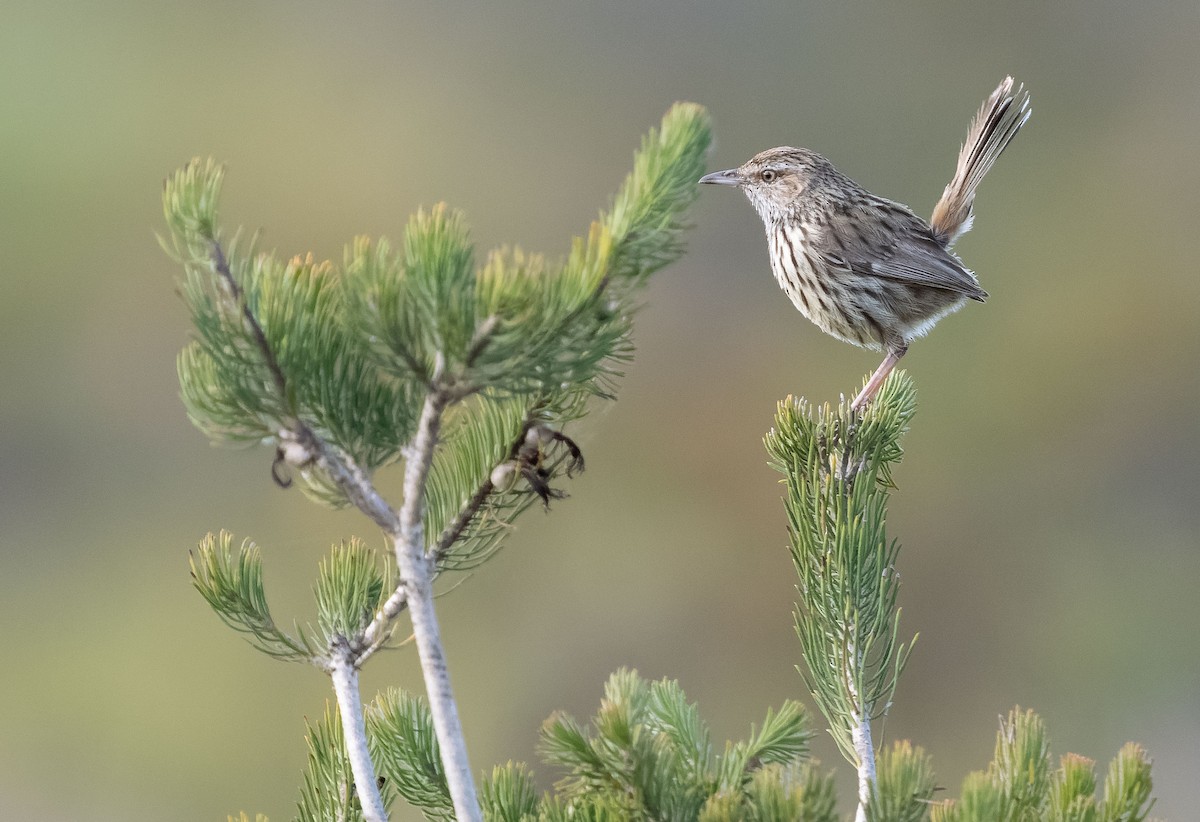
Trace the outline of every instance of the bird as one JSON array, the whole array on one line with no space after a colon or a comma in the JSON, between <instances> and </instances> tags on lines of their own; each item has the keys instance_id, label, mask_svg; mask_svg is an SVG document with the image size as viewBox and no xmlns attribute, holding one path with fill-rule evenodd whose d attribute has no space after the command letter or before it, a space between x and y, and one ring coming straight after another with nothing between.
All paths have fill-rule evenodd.
<instances>
[{"instance_id":1,"label":"bird","mask_svg":"<svg viewBox=\"0 0 1200 822\"><path fill-rule=\"evenodd\" d=\"M773 275L797 309L827 334L856 345L885 352L885 358L851 404L856 412L871 401L915 338L924 335L943 317L973 300L983 302L987 297L976 276L951 250L955 241L972 226L975 189L1031 115L1029 92L1009 76L986 99L972 121L958 157L956 170L927 222L905 205L874 195L835 168L825 157L809 149L784 146L765 150L738 167L706 174L698 183L738 187L744 192L764 223Z\"/></svg>"}]
</instances>

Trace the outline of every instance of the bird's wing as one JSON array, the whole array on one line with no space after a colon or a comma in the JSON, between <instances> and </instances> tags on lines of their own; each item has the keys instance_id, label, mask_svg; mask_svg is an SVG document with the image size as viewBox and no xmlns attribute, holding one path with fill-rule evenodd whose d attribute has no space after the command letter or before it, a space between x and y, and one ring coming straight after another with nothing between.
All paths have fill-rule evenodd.
<instances>
[{"instance_id":1,"label":"bird's wing","mask_svg":"<svg viewBox=\"0 0 1200 822\"><path fill-rule=\"evenodd\" d=\"M956 292L982 302L988 295L960 261L934 238L930 229L922 220L903 206L880 200L865 204L862 208L832 213L818 251L830 265L873 276Z\"/></svg>"}]
</instances>

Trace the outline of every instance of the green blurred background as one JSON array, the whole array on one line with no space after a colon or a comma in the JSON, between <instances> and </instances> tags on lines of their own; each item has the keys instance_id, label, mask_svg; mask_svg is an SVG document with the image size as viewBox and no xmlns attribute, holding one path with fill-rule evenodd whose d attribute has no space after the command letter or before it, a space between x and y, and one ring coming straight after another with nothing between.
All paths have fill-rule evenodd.
<instances>
[{"instance_id":1,"label":"green blurred background","mask_svg":"<svg viewBox=\"0 0 1200 822\"><path fill-rule=\"evenodd\" d=\"M170 261L158 249L161 179L195 154L228 163L224 222L265 227L265 246L337 259L354 233L397 235L413 209L442 199L466 211L481 251L505 241L562 254L621 182L639 138L677 98L706 104L716 124L712 168L728 167L773 144L800 144L822 151L856 180L927 215L949 176L970 115L1007 72L1032 87L1034 117L981 189L976 228L958 246L993 297L946 320L904 360L921 392L889 525L903 543L903 630L922 634L884 733L925 746L949 792L990 757L998 715L1019 702L1047 719L1054 748L1108 760L1127 739L1144 742L1155 760L1159 816L1194 819L1200 710L1200 440L1196 409L1200 394L1200 231L1200 6L1193 1L925 4L523 3L488 8L462 3L7 3L0 24L0 621L6 638L0 690L0 818L13 819L214 820L241 809L290 819L304 757L303 718L321 714L328 684L316 671L265 659L223 627L190 588L185 554L207 530L225 527L261 542L278 614L311 615L308 586L328 545L356 533L380 545L376 531L354 513L331 514L270 483L269 452L213 450L188 423L178 400L173 358L189 336ZM639 352L617 401L577 427L590 467L549 515L530 511L502 554L441 603L451 664L475 769L532 755L539 723L555 708L589 715L606 676L620 665L679 679L724 740L803 687L790 614L793 592L780 491L760 443L778 399L795 392L823 402L855 389L878 357L826 338L794 312L771 278L758 219L736 191L704 189L685 259L655 277L636 331ZM364 676L369 694L391 682L421 689L412 650L375 657ZM816 750L849 791L853 775L824 738Z\"/></svg>"}]
</instances>

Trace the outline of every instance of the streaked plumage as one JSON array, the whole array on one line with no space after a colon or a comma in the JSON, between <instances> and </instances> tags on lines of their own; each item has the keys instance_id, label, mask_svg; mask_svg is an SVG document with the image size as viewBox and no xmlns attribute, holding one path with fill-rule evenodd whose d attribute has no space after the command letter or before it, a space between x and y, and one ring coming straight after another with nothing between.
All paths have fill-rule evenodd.
<instances>
[{"instance_id":1,"label":"streaked plumage","mask_svg":"<svg viewBox=\"0 0 1200 822\"><path fill-rule=\"evenodd\" d=\"M942 317L964 305L968 299L984 301L987 296L974 275L949 249L955 239L970 228L976 187L1030 115L1029 95L1009 77L992 93L975 116L960 152L956 173L937 204L928 223L901 204L873 195L837 170L823 156L804 148L781 147L766 150L739 167L707 175L699 182L737 186L744 191L765 225L773 274L796 307L822 330L849 343L887 351L887 356L853 404L859 408L872 397L913 339L926 333Z\"/></svg>"}]
</instances>

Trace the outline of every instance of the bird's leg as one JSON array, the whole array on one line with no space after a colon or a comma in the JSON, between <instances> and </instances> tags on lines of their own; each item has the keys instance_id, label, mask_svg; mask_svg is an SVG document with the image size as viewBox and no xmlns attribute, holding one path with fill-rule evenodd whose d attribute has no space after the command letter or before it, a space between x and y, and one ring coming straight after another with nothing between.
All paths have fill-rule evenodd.
<instances>
[{"instance_id":1,"label":"bird's leg","mask_svg":"<svg viewBox=\"0 0 1200 822\"><path fill-rule=\"evenodd\" d=\"M887 356L873 374L865 386L852 403L852 410L858 411L873 398L889 375L907 350L907 344L902 343L898 345L889 346Z\"/></svg>"}]
</instances>

